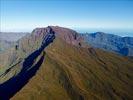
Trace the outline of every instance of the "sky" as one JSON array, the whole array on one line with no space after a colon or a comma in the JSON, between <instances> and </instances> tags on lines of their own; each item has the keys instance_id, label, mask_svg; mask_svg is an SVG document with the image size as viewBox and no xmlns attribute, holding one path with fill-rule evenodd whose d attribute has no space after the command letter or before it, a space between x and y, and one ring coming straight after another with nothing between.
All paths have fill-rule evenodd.
<instances>
[{"instance_id":1,"label":"sky","mask_svg":"<svg viewBox=\"0 0 133 100\"><path fill-rule=\"evenodd\" d=\"M89 31L87 32L94 31L115 32L119 35L126 35L133 36L133 0L0 0L0 31L28 31L32 31L34 28L39 27L45 27L49 25L60 26L75 29L82 32Z\"/></svg>"}]
</instances>

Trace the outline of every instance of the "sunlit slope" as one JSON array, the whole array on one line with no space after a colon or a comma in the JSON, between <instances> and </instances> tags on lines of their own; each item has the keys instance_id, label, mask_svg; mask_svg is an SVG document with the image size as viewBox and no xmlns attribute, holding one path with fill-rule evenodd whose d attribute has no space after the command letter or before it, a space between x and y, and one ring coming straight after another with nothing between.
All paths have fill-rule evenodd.
<instances>
[{"instance_id":1,"label":"sunlit slope","mask_svg":"<svg viewBox=\"0 0 133 100\"><path fill-rule=\"evenodd\" d=\"M92 48L86 48L76 47L69 44L68 44L59 38L56 38L53 43L48 46L46 50L46 55L43 63L35 76L11 99L14 100L70 100L68 99L77 100L110 100L129 100L133 99L133 91L132 93L133 87L133 60L123 57L119 56L115 54L106 52L101 50L97 50Z\"/></svg>"}]
</instances>

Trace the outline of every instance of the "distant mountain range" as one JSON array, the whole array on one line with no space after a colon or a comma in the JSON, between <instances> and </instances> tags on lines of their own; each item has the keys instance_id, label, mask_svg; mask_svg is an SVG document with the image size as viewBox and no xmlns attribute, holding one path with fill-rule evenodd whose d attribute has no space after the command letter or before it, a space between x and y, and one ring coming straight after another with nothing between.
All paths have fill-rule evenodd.
<instances>
[{"instance_id":1,"label":"distant mountain range","mask_svg":"<svg viewBox=\"0 0 133 100\"><path fill-rule=\"evenodd\" d=\"M24 32L26 33L22 32L0 32L0 52L5 50L13 46L14 44L15 46L15 42L19 40L21 38L27 34L29 33Z\"/></svg>"},{"instance_id":2,"label":"distant mountain range","mask_svg":"<svg viewBox=\"0 0 133 100\"><path fill-rule=\"evenodd\" d=\"M132 100L133 96L133 91L132 93L133 87L133 59L129 57L120 55L100 49L95 48L89 45L90 44L87 40L87 36L82 35L73 30L66 28L55 26L49 26L45 28L37 28L32 31L30 35L26 35L17 41L15 45L8 49L4 52L0 53L0 100L10 100L8 99L15 100Z\"/></svg>"},{"instance_id":3,"label":"distant mountain range","mask_svg":"<svg viewBox=\"0 0 133 100\"><path fill-rule=\"evenodd\" d=\"M94 47L102 49L109 51L110 51L126 56L133 56L133 37L121 37L116 35L103 33L104 32L95 32L97 33L93 33L89 34L90 33L82 34L82 35L87 43Z\"/></svg>"},{"instance_id":4,"label":"distant mountain range","mask_svg":"<svg viewBox=\"0 0 133 100\"><path fill-rule=\"evenodd\" d=\"M73 34L72 34L68 34L70 30L67 30L66 28L62 29L66 31L63 32L70 36L67 37L67 36L62 37L68 41L66 42L72 42L74 45L74 40L70 39L73 37L71 35L75 36L74 37L74 38L78 38L78 40L81 40L86 42L86 44L88 44L93 47L102 49L120 54L124 56L133 56L133 37L123 37L112 34L110 34L102 32L88 33L84 33L80 35L81 34L75 34L73 33L77 33L75 31L71 30ZM22 37L30 33L18 32L19 33L13 32L0 32L0 51L2 51L13 46L17 40L18 40ZM57 30L56 28L56 31L63 31L61 30ZM63 34L58 35L61 36L63 36Z\"/></svg>"},{"instance_id":5,"label":"distant mountain range","mask_svg":"<svg viewBox=\"0 0 133 100\"><path fill-rule=\"evenodd\" d=\"M27 34L30 34L27 32L0 32L0 40L5 40L11 42L16 41L21 38Z\"/></svg>"}]
</instances>

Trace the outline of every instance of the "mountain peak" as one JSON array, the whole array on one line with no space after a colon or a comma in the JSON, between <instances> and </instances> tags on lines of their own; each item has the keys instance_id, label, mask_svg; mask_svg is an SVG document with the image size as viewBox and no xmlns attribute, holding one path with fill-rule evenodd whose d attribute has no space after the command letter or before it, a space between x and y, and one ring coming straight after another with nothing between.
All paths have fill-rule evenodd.
<instances>
[{"instance_id":1,"label":"mountain peak","mask_svg":"<svg viewBox=\"0 0 133 100\"><path fill-rule=\"evenodd\" d=\"M74 45L79 46L79 44L83 44L83 40L84 41L82 36L78 33L75 31L71 29L66 28L57 26L49 26L45 28L38 28L34 29L32 33L35 35L39 36L43 36L47 31L50 33L53 31L54 32L56 37L60 38L65 41L69 44L70 44Z\"/></svg>"}]
</instances>

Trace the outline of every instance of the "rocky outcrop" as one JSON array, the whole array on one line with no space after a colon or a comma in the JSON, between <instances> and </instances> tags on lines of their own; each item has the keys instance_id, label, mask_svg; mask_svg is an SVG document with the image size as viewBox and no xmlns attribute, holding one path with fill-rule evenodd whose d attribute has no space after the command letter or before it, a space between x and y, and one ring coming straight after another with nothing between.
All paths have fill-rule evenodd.
<instances>
[{"instance_id":1,"label":"rocky outcrop","mask_svg":"<svg viewBox=\"0 0 133 100\"><path fill-rule=\"evenodd\" d=\"M75 31L71 29L61 27L57 26L51 26L51 27L56 34L56 36L62 39L68 43L69 44L71 44L77 46L85 46L84 42L83 37L80 36L79 33L78 33Z\"/></svg>"},{"instance_id":2,"label":"rocky outcrop","mask_svg":"<svg viewBox=\"0 0 133 100\"><path fill-rule=\"evenodd\" d=\"M26 84L31 77L35 75L36 71L38 70L42 63L44 58L44 50L55 38L55 34L50 27L47 27L45 30L45 34L44 32L42 33L43 35L42 39L41 44L37 49L30 53L26 57L21 59L22 60L18 62L18 61L15 61L12 63L16 62L16 64L13 64L5 70L6 71L1 72L0 77L0 99L4 100L8 100L10 98ZM12 71L12 69L15 69L13 68L17 66L18 67L16 70L20 68L21 68L19 73L14 73L14 75L11 75ZM15 50L18 54L15 55L18 56L21 51L18 51L20 48L22 42L21 41L18 45L18 50ZM38 36L38 32L36 29L35 31L37 31L37 32L33 32L33 34L31 35ZM24 47L23 50L26 50ZM11 56L13 56L12 54ZM16 58L14 59L16 60ZM39 35L40 37L40 34ZM5 79L7 80L4 80Z\"/></svg>"}]
</instances>

